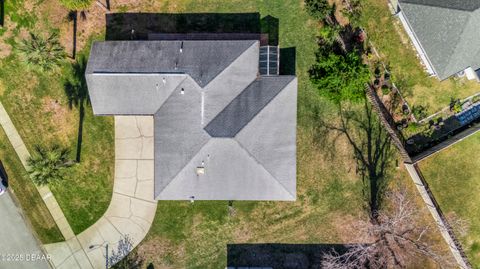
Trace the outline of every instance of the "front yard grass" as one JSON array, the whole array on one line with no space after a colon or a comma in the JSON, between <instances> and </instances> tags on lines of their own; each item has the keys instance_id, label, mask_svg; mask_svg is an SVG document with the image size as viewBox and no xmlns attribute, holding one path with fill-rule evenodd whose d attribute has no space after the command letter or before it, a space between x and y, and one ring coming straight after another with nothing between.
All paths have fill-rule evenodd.
<instances>
[{"instance_id":1,"label":"front yard grass","mask_svg":"<svg viewBox=\"0 0 480 269\"><path fill-rule=\"evenodd\" d=\"M54 31L63 24L71 26L67 18L68 11L60 8L57 1L43 1L19 0L14 3L7 0L5 10L5 25L0 34L0 98L31 154L35 144L48 145L57 143L70 149L71 159L75 161L77 146L77 136L79 128L79 112L77 107L70 107L64 88L64 75L71 66L73 61L68 59L60 66L59 70L52 72L40 72L28 67L24 61L18 57L16 47L21 40L28 37L28 31L44 34ZM100 218L106 210L110 202L113 187L114 155L113 117L93 117L91 106L87 105L84 119L80 163L69 169L65 180L58 184L50 186L74 232L77 234L90 226ZM50 9L57 12L51 21ZM88 54L88 48L79 54ZM18 188L17 193L21 195L22 190Z\"/></svg>"},{"instance_id":2,"label":"front yard grass","mask_svg":"<svg viewBox=\"0 0 480 269\"><path fill-rule=\"evenodd\" d=\"M460 240L468 257L475 267L480 267L480 195L480 158L477 157L480 150L480 133L478 133L425 160L420 163L421 170L444 214L449 215L455 215L462 219L467 221L469 225L468 233L464 237L460 237Z\"/></svg>"},{"instance_id":3,"label":"front yard grass","mask_svg":"<svg viewBox=\"0 0 480 269\"><path fill-rule=\"evenodd\" d=\"M392 72L392 76L395 83L411 106L425 106L429 115L449 105L451 98L457 98L462 99L474 94L480 92L480 83L473 81L469 81L465 79L451 78L444 81L440 81L434 77L429 77L422 67L408 36L398 19L391 15L387 5L388 0L362 0L363 12L361 23L365 29L369 38L377 49L383 61L389 65Z\"/></svg>"},{"instance_id":4,"label":"front yard grass","mask_svg":"<svg viewBox=\"0 0 480 269\"><path fill-rule=\"evenodd\" d=\"M43 243L52 243L65 240L64 239L61 233L41 197L20 161L5 133L1 127L0 130L0 159L6 171L8 178L8 187L14 194L23 209L23 213L27 216L36 234Z\"/></svg>"},{"instance_id":5,"label":"front yard grass","mask_svg":"<svg viewBox=\"0 0 480 269\"><path fill-rule=\"evenodd\" d=\"M71 159L75 160L79 121L78 110L74 108L70 109L63 88L63 81L60 74L46 74L28 70L13 53L0 64L0 77L4 87L4 91L0 98L30 152L33 152L34 145L38 144L49 145L57 143L69 148L71 152ZM91 225L102 216L110 202L113 184L114 148L113 139L113 119L108 117L94 117L90 106L87 106L84 121L81 154L81 162L70 168L64 181L50 186L74 232L79 233ZM62 68L68 68L68 63Z\"/></svg>"}]
</instances>

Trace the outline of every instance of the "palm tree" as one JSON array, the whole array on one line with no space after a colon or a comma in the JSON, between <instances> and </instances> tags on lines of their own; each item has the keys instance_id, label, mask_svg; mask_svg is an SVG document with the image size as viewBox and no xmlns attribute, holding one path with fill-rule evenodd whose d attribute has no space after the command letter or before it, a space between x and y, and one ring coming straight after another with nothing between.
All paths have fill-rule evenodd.
<instances>
[{"instance_id":1,"label":"palm tree","mask_svg":"<svg viewBox=\"0 0 480 269\"><path fill-rule=\"evenodd\" d=\"M50 70L58 66L65 56L64 48L61 45L58 39L58 35L55 31L46 38L40 35L34 33L30 33L30 39L24 39L18 47L20 54L24 57L26 62L31 65L35 66L39 68L43 71Z\"/></svg>"},{"instance_id":2,"label":"palm tree","mask_svg":"<svg viewBox=\"0 0 480 269\"><path fill-rule=\"evenodd\" d=\"M85 55L81 55L75 64L73 64L70 72L67 76L64 85L64 89L66 94L69 101L69 105L70 109L75 106L79 109L79 121L77 141L76 162L80 162L81 154L82 137L83 129L83 124L85 113L85 105L89 104L89 98L87 86L85 76L85 72L87 61Z\"/></svg>"},{"instance_id":3,"label":"palm tree","mask_svg":"<svg viewBox=\"0 0 480 269\"><path fill-rule=\"evenodd\" d=\"M94 0L60 0L60 2L63 6L69 10L70 10L70 16L74 23L73 27L73 45L72 58L75 59L76 53L76 43L77 23L78 11L81 11L82 17L86 17L85 13L85 9L86 9L92 5L93 1Z\"/></svg>"},{"instance_id":4,"label":"palm tree","mask_svg":"<svg viewBox=\"0 0 480 269\"><path fill-rule=\"evenodd\" d=\"M29 167L28 172L31 178L35 184L40 185L45 185L52 182L56 182L61 181L64 177L64 173L66 168L71 166L72 164L68 157L69 153L68 149L62 148L57 145L47 148L37 145L36 144L34 154L28 158L27 163Z\"/></svg>"}]
</instances>

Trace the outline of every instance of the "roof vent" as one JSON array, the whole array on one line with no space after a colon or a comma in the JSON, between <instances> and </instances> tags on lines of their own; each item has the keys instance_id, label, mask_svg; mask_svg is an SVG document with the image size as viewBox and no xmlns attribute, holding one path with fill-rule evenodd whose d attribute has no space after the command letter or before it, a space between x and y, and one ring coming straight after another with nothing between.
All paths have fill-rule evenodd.
<instances>
[{"instance_id":1,"label":"roof vent","mask_svg":"<svg viewBox=\"0 0 480 269\"><path fill-rule=\"evenodd\" d=\"M181 54L183 51L183 41L181 41L181 44L179 52L180 51Z\"/></svg>"},{"instance_id":2,"label":"roof vent","mask_svg":"<svg viewBox=\"0 0 480 269\"><path fill-rule=\"evenodd\" d=\"M166 84L166 78L164 76L162 80L164 85Z\"/></svg>"},{"instance_id":3,"label":"roof vent","mask_svg":"<svg viewBox=\"0 0 480 269\"><path fill-rule=\"evenodd\" d=\"M205 173L205 167L201 166L200 166L196 168L196 172L197 176L204 175Z\"/></svg>"},{"instance_id":4,"label":"roof vent","mask_svg":"<svg viewBox=\"0 0 480 269\"><path fill-rule=\"evenodd\" d=\"M185 93L184 88L181 88L180 94L184 95L183 94Z\"/></svg>"}]
</instances>

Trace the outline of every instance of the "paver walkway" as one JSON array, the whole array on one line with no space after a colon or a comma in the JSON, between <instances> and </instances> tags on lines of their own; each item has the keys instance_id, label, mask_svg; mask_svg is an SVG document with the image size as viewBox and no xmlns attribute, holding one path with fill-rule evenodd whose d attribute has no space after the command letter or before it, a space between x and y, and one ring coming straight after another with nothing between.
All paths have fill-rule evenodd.
<instances>
[{"instance_id":1,"label":"paver walkway","mask_svg":"<svg viewBox=\"0 0 480 269\"><path fill-rule=\"evenodd\" d=\"M73 238L75 236L58 203L50 190L48 186L44 186L38 187L37 185L37 189L40 194L58 227L60 231L66 240ZM27 149L23 141L18 132L13 124L2 103L0 103L0 124L3 128L6 134L24 167L28 170L27 159L31 156Z\"/></svg>"},{"instance_id":2,"label":"paver walkway","mask_svg":"<svg viewBox=\"0 0 480 269\"><path fill-rule=\"evenodd\" d=\"M106 245L111 250L116 250L119 241L123 235L127 235L132 239L134 247L138 245L147 234L155 216L157 203L154 199L154 187L153 116L116 116L115 121L115 175L114 188L111 202L105 214L93 225L72 239L59 243L45 245L47 252L51 254L54 266L61 269L88 268L105 268L106 260Z\"/></svg>"}]
</instances>

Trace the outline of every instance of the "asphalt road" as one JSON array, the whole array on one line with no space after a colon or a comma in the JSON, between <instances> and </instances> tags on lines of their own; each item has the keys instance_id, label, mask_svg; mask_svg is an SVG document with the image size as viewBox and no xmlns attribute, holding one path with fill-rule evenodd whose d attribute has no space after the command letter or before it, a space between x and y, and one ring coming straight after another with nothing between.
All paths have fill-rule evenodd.
<instances>
[{"instance_id":1,"label":"asphalt road","mask_svg":"<svg viewBox=\"0 0 480 269\"><path fill-rule=\"evenodd\" d=\"M11 269L29 269L33 268L38 269L49 269L50 267L46 260L46 256L40 249L37 241L34 237L24 221L17 207L14 203L9 193L8 192L0 196L0 269L6 268Z\"/></svg>"}]
</instances>

